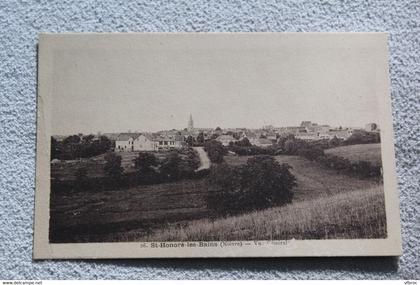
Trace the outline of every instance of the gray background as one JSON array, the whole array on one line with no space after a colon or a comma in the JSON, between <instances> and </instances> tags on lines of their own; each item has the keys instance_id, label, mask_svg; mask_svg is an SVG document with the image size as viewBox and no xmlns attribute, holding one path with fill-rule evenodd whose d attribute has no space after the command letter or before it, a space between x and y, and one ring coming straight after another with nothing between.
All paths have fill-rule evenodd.
<instances>
[{"instance_id":1,"label":"gray background","mask_svg":"<svg viewBox=\"0 0 420 285\"><path fill-rule=\"evenodd\" d=\"M5 0L0 2L0 115L0 279L118 278L123 279L156 278L259 278L267 279L280 278L329 278L420 278L419 241L420 233L419 208L419 162L420 60L419 56L420 40L420 1L255 1L105 1L11 1ZM403 242L403 255L400 259L386 258L303 258L182 260L58 261L32 262L32 247L35 163L36 115L36 48L38 32L66 32L94 32L217 31L390 31L390 67L398 178L399 184Z\"/></svg>"}]
</instances>

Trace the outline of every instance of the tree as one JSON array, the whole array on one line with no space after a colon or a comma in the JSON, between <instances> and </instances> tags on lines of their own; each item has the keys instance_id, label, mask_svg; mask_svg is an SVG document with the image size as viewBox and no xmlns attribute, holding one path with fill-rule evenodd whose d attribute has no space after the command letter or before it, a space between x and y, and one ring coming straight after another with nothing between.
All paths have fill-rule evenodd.
<instances>
[{"instance_id":1,"label":"tree","mask_svg":"<svg viewBox=\"0 0 420 285\"><path fill-rule=\"evenodd\" d=\"M123 169L121 166L121 156L117 155L113 152L107 152L105 156L105 160L106 162L104 166L104 170L106 174L110 177L114 178L118 178L122 175L123 171Z\"/></svg>"},{"instance_id":2,"label":"tree","mask_svg":"<svg viewBox=\"0 0 420 285\"><path fill-rule=\"evenodd\" d=\"M106 152L110 150L112 146L112 142L108 137L101 135L103 136L100 136L98 141L99 147L98 151L99 153L97 154L101 154Z\"/></svg>"},{"instance_id":3,"label":"tree","mask_svg":"<svg viewBox=\"0 0 420 285\"><path fill-rule=\"evenodd\" d=\"M194 138L190 135L189 135L186 140L187 145L189 146L193 146L194 142Z\"/></svg>"},{"instance_id":4,"label":"tree","mask_svg":"<svg viewBox=\"0 0 420 285\"><path fill-rule=\"evenodd\" d=\"M92 134L88 134L90 135L83 136L82 139L83 142L89 144L92 142L95 136Z\"/></svg>"},{"instance_id":5,"label":"tree","mask_svg":"<svg viewBox=\"0 0 420 285\"><path fill-rule=\"evenodd\" d=\"M170 152L168 156L164 161L160 169L162 174L168 179L171 180L176 180L179 178L180 174L179 165L180 165L181 159L178 154L177 152Z\"/></svg>"},{"instance_id":6,"label":"tree","mask_svg":"<svg viewBox=\"0 0 420 285\"><path fill-rule=\"evenodd\" d=\"M134 159L135 166L139 173L143 174L147 174L154 173L155 171L154 167L158 166L158 162L154 154L145 152L140 152L137 158Z\"/></svg>"},{"instance_id":7,"label":"tree","mask_svg":"<svg viewBox=\"0 0 420 285\"><path fill-rule=\"evenodd\" d=\"M292 189L296 184L296 180L289 170L291 167L286 164L279 164L272 156L264 155L259 155L249 159L244 167L242 175L242 186L247 188L245 201L243 207L248 208L255 209L268 207L274 205L283 205L291 202L293 197Z\"/></svg>"},{"instance_id":8,"label":"tree","mask_svg":"<svg viewBox=\"0 0 420 285\"><path fill-rule=\"evenodd\" d=\"M328 145L330 147L336 147L340 145L341 141L335 136L333 138L329 140Z\"/></svg>"},{"instance_id":9,"label":"tree","mask_svg":"<svg viewBox=\"0 0 420 285\"><path fill-rule=\"evenodd\" d=\"M79 144L81 141L81 139L79 135L72 135L67 137L63 140L63 144Z\"/></svg>"},{"instance_id":10,"label":"tree","mask_svg":"<svg viewBox=\"0 0 420 285\"><path fill-rule=\"evenodd\" d=\"M205 140L204 136L204 133L202 132L201 131L198 135L196 140L198 144L202 145L202 143L203 145Z\"/></svg>"}]
</instances>

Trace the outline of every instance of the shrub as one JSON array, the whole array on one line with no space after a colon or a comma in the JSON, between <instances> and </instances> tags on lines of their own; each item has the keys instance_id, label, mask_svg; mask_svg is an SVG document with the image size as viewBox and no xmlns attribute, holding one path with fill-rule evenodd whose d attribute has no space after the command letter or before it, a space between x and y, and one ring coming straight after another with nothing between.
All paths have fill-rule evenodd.
<instances>
[{"instance_id":1,"label":"shrub","mask_svg":"<svg viewBox=\"0 0 420 285\"><path fill-rule=\"evenodd\" d=\"M123 168L121 166L121 156L118 155L113 152L107 152L105 156L105 160L106 162L104 166L104 170L106 174L110 177L117 178L121 176L123 172Z\"/></svg>"},{"instance_id":2,"label":"shrub","mask_svg":"<svg viewBox=\"0 0 420 285\"><path fill-rule=\"evenodd\" d=\"M338 172L351 175L357 176L361 178L380 178L382 175L381 170L381 166L377 165L374 165L368 161L362 161L352 162L345 158L334 155L328 154L323 156L319 156L316 161L325 167L336 170Z\"/></svg>"},{"instance_id":3,"label":"shrub","mask_svg":"<svg viewBox=\"0 0 420 285\"><path fill-rule=\"evenodd\" d=\"M283 205L291 202L293 195L292 188L296 185L295 178L289 171L290 167L286 164L280 164L272 157L265 155L261 155L248 159L246 165L234 167L224 164L213 166L210 172L209 180L211 188L207 196L207 202L208 208L213 210L216 214L223 215L232 214L260 209L278 205Z\"/></svg>"},{"instance_id":4,"label":"shrub","mask_svg":"<svg viewBox=\"0 0 420 285\"><path fill-rule=\"evenodd\" d=\"M178 179L180 175L180 171L179 166L181 162L181 160L177 152L171 152L168 156L163 162L160 169L162 175L168 180L176 180Z\"/></svg>"},{"instance_id":5,"label":"shrub","mask_svg":"<svg viewBox=\"0 0 420 285\"><path fill-rule=\"evenodd\" d=\"M254 145L248 146L244 146L232 145L228 147L228 150L234 152L239 155L241 156L242 155L246 156L251 155L276 155L279 148L274 145L272 146L266 147L252 146Z\"/></svg>"},{"instance_id":6,"label":"shrub","mask_svg":"<svg viewBox=\"0 0 420 285\"><path fill-rule=\"evenodd\" d=\"M158 162L155 155L151 153L145 152L140 152L137 158L134 159L135 168L141 173L147 174L155 172L155 168L158 164Z\"/></svg>"}]
</instances>

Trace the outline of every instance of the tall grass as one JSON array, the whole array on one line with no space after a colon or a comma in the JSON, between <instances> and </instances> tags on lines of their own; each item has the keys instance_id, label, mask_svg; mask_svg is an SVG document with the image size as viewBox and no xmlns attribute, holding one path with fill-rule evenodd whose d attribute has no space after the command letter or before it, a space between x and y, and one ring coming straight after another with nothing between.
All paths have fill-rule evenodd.
<instances>
[{"instance_id":1,"label":"tall grass","mask_svg":"<svg viewBox=\"0 0 420 285\"><path fill-rule=\"evenodd\" d=\"M344 239L367 238L386 238L386 222L383 187L379 186L370 189L340 194L329 197L323 197L310 201L297 202L283 207L279 207L232 217L222 218L213 221L209 220L198 220L189 222L183 225L173 225L157 231L146 237L138 237L142 240L155 241L181 241L258 240L309 239Z\"/></svg>"}]
</instances>

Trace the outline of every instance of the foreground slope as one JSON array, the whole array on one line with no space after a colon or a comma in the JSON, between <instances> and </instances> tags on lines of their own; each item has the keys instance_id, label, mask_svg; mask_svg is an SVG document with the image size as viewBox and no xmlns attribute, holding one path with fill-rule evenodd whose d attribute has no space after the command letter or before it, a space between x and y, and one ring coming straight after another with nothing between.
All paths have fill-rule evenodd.
<instances>
[{"instance_id":1,"label":"foreground slope","mask_svg":"<svg viewBox=\"0 0 420 285\"><path fill-rule=\"evenodd\" d=\"M189 222L184 225L173 225L168 228L158 231L146 238L150 241L194 241L227 240L265 240L304 239L336 239L369 238L386 238L386 222L384 202L383 187L379 186L373 188L340 194L329 197L318 198L311 201L305 201L294 203L284 207L276 207L261 211L214 220L197 220Z\"/></svg>"}]
</instances>

